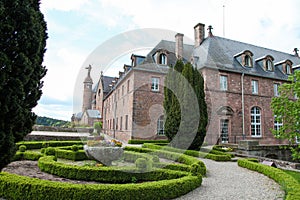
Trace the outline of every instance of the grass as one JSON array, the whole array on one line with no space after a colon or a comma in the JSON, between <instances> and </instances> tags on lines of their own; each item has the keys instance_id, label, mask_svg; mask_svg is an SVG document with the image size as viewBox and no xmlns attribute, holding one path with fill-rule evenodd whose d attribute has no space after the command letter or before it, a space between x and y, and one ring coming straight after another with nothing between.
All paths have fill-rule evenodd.
<instances>
[{"instance_id":1,"label":"grass","mask_svg":"<svg viewBox=\"0 0 300 200\"><path fill-rule=\"evenodd\" d=\"M287 170L283 170L283 171L291 176L296 180L297 180L300 185L300 172L293 171Z\"/></svg>"}]
</instances>

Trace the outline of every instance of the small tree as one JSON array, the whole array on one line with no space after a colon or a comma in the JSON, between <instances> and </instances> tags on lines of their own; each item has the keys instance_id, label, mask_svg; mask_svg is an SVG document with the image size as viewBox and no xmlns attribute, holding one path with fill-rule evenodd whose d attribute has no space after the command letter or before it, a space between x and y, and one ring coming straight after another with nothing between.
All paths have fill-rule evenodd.
<instances>
[{"instance_id":1,"label":"small tree","mask_svg":"<svg viewBox=\"0 0 300 200\"><path fill-rule=\"evenodd\" d=\"M31 109L36 106L39 99L42 93L41 89L43 85L42 78L46 75L46 70L42 63L45 50L47 36L46 29L46 23L39 8L39 0L1 0L0 5L0 93L0 171L11 161L16 151L16 147L15 142L22 140L24 136L31 132L36 116Z\"/></svg>"},{"instance_id":2,"label":"small tree","mask_svg":"<svg viewBox=\"0 0 300 200\"><path fill-rule=\"evenodd\" d=\"M102 127L102 122L98 121L100 122L95 122L94 124L94 128L97 132L99 135L101 133Z\"/></svg>"},{"instance_id":3,"label":"small tree","mask_svg":"<svg viewBox=\"0 0 300 200\"><path fill-rule=\"evenodd\" d=\"M271 107L275 116L275 120L278 122L282 122L284 124L277 130L271 130L275 137L284 139L288 139L288 140L292 146L291 147L293 158L296 160L300 160L300 143L296 144L297 140L300 141L300 103L299 99L300 95L300 71L295 71L295 73L288 78L289 82L281 85L279 89L280 96L272 98Z\"/></svg>"}]
</instances>

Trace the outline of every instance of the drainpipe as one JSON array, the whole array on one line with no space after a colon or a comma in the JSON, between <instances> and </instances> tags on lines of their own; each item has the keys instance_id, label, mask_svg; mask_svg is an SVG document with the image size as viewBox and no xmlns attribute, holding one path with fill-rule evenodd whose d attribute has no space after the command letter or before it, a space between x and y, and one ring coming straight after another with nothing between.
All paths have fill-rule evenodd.
<instances>
[{"instance_id":1,"label":"drainpipe","mask_svg":"<svg viewBox=\"0 0 300 200\"><path fill-rule=\"evenodd\" d=\"M245 139L245 122L244 107L244 73L243 71L241 78L242 95L242 135L244 141Z\"/></svg>"}]
</instances>

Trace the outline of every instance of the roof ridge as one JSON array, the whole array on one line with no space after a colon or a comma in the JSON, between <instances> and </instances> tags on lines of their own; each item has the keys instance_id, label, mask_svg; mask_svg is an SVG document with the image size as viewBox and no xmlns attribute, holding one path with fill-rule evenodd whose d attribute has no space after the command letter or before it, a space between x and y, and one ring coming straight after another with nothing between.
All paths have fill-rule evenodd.
<instances>
[{"instance_id":1,"label":"roof ridge","mask_svg":"<svg viewBox=\"0 0 300 200\"><path fill-rule=\"evenodd\" d=\"M218 36L213 36L213 37L221 39L230 41L239 43L244 44L250 46L252 46L258 48L264 49L270 51L272 51L285 54L292 56L293 56L293 54L277 50L261 46L255 45L256 44L252 44L245 42L243 42L231 39ZM208 36L207 38L209 38Z\"/></svg>"}]
</instances>

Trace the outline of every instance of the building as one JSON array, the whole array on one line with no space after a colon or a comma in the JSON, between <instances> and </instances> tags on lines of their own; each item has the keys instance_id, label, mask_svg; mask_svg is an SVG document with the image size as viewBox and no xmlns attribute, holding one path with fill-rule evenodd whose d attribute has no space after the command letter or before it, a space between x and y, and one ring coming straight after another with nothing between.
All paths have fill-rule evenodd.
<instances>
[{"instance_id":1,"label":"building","mask_svg":"<svg viewBox=\"0 0 300 200\"><path fill-rule=\"evenodd\" d=\"M208 106L209 122L205 140L208 144L225 143L237 143L241 140L248 139L259 140L261 144L279 144L285 142L275 138L269 129L277 128L282 125L275 121L270 106L271 99L278 94L278 85L286 82L289 74L300 67L300 60L296 47L295 54L290 54L212 35L212 26L208 26L208 36L205 37L205 25L200 23L194 27L195 39L195 45L183 44L183 34L176 34L175 41L161 41L145 56L131 55L132 65L124 65L124 70L119 73L119 77L114 78L101 75L99 80L90 99L84 95L84 100L95 106L92 108L100 111L103 122L103 131L112 136L125 141L132 139L164 139L163 88L164 78L170 67L175 65L177 59L181 59L185 62L191 62L204 76L206 100ZM84 101L83 107L87 107Z\"/></svg>"}]
</instances>

